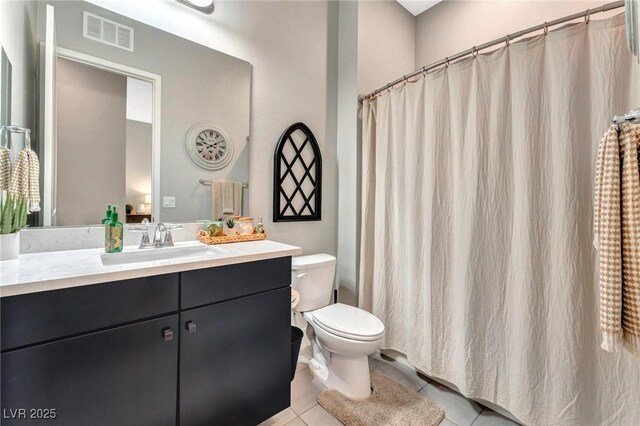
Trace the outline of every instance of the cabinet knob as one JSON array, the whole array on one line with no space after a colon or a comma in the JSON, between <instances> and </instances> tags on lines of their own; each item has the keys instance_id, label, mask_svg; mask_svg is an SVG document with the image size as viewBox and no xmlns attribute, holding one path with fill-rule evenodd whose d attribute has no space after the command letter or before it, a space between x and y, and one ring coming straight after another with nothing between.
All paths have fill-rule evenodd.
<instances>
[{"instance_id":1,"label":"cabinet knob","mask_svg":"<svg viewBox=\"0 0 640 426\"><path fill-rule=\"evenodd\" d=\"M196 333L196 323L192 321L188 321L186 324L186 329L187 329L189 334L193 334Z\"/></svg>"},{"instance_id":2,"label":"cabinet knob","mask_svg":"<svg viewBox=\"0 0 640 426\"><path fill-rule=\"evenodd\" d=\"M165 342L167 342L173 340L174 336L174 333L172 329L168 328L167 328L163 330L163 337Z\"/></svg>"}]
</instances>

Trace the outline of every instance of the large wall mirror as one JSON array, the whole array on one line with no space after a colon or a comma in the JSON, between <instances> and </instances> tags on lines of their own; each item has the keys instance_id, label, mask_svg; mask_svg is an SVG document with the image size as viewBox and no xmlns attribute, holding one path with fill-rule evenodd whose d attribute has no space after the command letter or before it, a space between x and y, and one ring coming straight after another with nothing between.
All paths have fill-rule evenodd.
<instances>
[{"instance_id":1,"label":"large wall mirror","mask_svg":"<svg viewBox=\"0 0 640 426\"><path fill-rule=\"evenodd\" d=\"M123 222L134 223L142 221L185 222L212 219L214 214L212 181L243 187L242 193L234 192L235 214L248 213L249 147L251 64L84 1L17 1L0 3L0 45L2 56L0 72L0 117L2 123L31 128L33 136L32 147L40 157L42 210L30 218L30 226L80 226L100 223L108 204L117 205ZM21 141L14 137L11 148L16 152Z\"/></svg>"}]
</instances>

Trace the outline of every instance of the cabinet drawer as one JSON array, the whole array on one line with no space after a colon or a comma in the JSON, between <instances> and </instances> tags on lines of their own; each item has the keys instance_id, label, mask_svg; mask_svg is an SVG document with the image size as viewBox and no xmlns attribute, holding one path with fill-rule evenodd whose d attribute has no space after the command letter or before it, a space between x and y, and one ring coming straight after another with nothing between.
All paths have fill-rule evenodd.
<instances>
[{"instance_id":1,"label":"cabinet drawer","mask_svg":"<svg viewBox=\"0 0 640 426\"><path fill-rule=\"evenodd\" d=\"M2 367L1 386L2 425L87 425L98 426L129 425L175 425L177 396L176 387L178 351L178 314L156 319L4 353L0 357ZM164 338L164 330L174 330L174 339ZM26 409L23 416L18 409Z\"/></svg>"},{"instance_id":2,"label":"cabinet drawer","mask_svg":"<svg viewBox=\"0 0 640 426\"><path fill-rule=\"evenodd\" d=\"M157 316L178 311L178 274L163 275L57 290L0 298L1 330L2 336L1 349L5 350L86 332L128 322Z\"/></svg>"},{"instance_id":3,"label":"cabinet drawer","mask_svg":"<svg viewBox=\"0 0 640 426\"><path fill-rule=\"evenodd\" d=\"M249 295L261 292L290 286L291 280L291 256L273 259L239 264L213 268L182 272L182 287L181 308L186 309Z\"/></svg>"}]
</instances>

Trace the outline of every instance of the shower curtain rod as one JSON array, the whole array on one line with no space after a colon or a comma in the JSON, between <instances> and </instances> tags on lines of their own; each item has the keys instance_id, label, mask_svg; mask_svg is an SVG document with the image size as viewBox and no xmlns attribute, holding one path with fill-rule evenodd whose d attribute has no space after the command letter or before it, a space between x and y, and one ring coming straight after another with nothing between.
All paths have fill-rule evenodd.
<instances>
[{"instance_id":1,"label":"shower curtain rod","mask_svg":"<svg viewBox=\"0 0 640 426\"><path fill-rule=\"evenodd\" d=\"M542 30L547 34L549 27L584 17L588 24L591 15L623 7L625 6L624 0L620 0L606 4L600 7L580 12L516 32L494 40L471 48L416 70L395 80L364 96L359 96L359 102L362 103L365 99L369 99L386 90L390 89L394 86L420 74L425 73L435 68L448 64L453 61L472 54L477 55L479 51L503 43L509 44L510 42L527 34Z\"/></svg>"}]
</instances>

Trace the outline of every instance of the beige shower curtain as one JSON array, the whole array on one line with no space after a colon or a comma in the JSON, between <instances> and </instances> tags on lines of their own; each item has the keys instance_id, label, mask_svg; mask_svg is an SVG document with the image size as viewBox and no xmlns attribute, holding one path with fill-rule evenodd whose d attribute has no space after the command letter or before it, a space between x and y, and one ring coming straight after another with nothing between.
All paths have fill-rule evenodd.
<instances>
[{"instance_id":1,"label":"beige shower curtain","mask_svg":"<svg viewBox=\"0 0 640 426\"><path fill-rule=\"evenodd\" d=\"M640 425L640 360L626 353L609 354L600 349L596 255L592 242L593 182L597 145L613 114L620 114L640 105L639 87L640 71L626 48L623 16L574 25L455 64L364 104L363 117L362 222L360 304L383 320L387 332L382 347L402 351L418 369L456 385L468 397L483 399L505 408L527 425Z\"/></svg>"}]
</instances>

